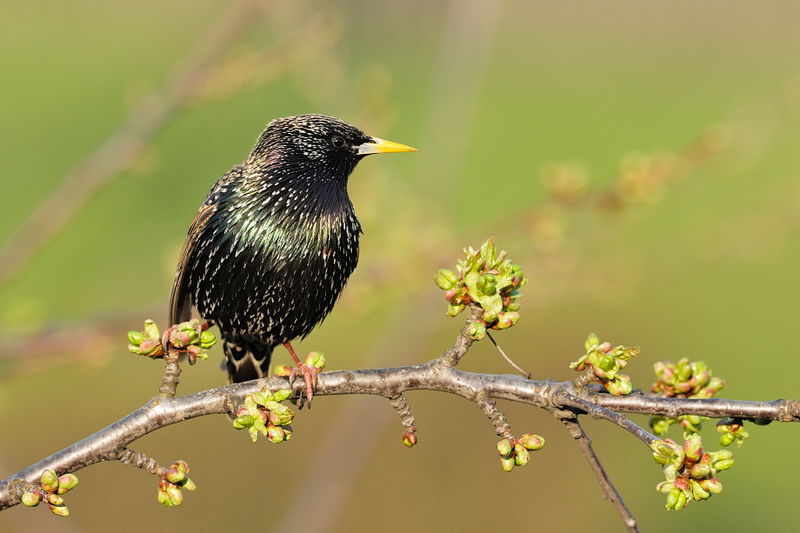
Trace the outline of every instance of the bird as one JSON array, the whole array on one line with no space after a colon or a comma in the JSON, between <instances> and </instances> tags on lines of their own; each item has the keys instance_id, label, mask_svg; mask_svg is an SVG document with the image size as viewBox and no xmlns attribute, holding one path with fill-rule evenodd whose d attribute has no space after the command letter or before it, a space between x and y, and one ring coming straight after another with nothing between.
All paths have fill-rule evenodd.
<instances>
[{"instance_id":1,"label":"bird","mask_svg":"<svg viewBox=\"0 0 800 533\"><path fill-rule=\"evenodd\" d=\"M193 219L180 255L170 295L169 316L172 324L188 321L195 307L203 320L219 328L230 383L242 382L267 376L274 347L284 344L295 363L290 380L301 374L305 382L305 394L311 399L317 378L317 369L300 361L290 341L307 336L331 311L358 262L361 227L347 191L348 178L361 159L372 154L417 151L412 147L371 136L340 119L320 114L305 114L274 119L266 125L246 160L223 175L212 188Z\"/></svg>"}]
</instances>

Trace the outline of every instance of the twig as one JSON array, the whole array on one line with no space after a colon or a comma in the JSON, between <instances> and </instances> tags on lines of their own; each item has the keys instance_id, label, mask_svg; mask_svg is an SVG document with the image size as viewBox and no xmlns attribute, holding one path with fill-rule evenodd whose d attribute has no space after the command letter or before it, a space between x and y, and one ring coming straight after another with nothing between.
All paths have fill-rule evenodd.
<instances>
[{"instance_id":1,"label":"twig","mask_svg":"<svg viewBox=\"0 0 800 533\"><path fill-rule=\"evenodd\" d=\"M570 435L573 437L589 463L603 491L605 498L612 502L621 518L628 529L633 532L638 532L639 530L636 519L632 513L627 507L618 491L609 478L602 465L592 446L591 440L577 419L563 418L562 416L561 421L565 426Z\"/></svg>"},{"instance_id":2,"label":"twig","mask_svg":"<svg viewBox=\"0 0 800 533\"><path fill-rule=\"evenodd\" d=\"M13 232L0 249L0 287L11 280L47 242L60 232L86 202L103 186L133 163L149 142L183 106L190 96L203 82L217 60L245 34L247 28L259 20L265 6L264 0L240 0L232 5L198 41L196 46L178 65L162 90L152 94L132 110L115 132L111 135L84 160L72 169L39 205Z\"/></svg>"},{"instance_id":3,"label":"twig","mask_svg":"<svg viewBox=\"0 0 800 533\"><path fill-rule=\"evenodd\" d=\"M505 359L507 363L520 373L520 374L527 379L531 379L531 373L524 370L515 363L504 351L496 341L489 331L487 331L487 335L490 340L503 358Z\"/></svg>"},{"instance_id":4,"label":"twig","mask_svg":"<svg viewBox=\"0 0 800 533\"><path fill-rule=\"evenodd\" d=\"M401 424L407 429L403 435L404 442L409 446L415 445L417 441L415 419L411 412L410 408L404 396L401 394L390 399L390 404L400 417L401 419Z\"/></svg>"}]
</instances>

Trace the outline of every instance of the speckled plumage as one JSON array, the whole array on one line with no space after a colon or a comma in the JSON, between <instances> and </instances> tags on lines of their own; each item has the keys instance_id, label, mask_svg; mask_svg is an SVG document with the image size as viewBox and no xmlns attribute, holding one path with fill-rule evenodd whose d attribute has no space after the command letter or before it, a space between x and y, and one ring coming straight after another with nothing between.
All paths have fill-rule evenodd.
<instances>
[{"instance_id":1,"label":"speckled plumage","mask_svg":"<svg viewBox=\"0 0 800 533\"><path fill-rule=\"evenodd\" d=\"M356 128L334 118L321 115L303 115L273 120L265 129L247 160L224 175L211 190L192 224L174 282L170 307L172 323L188 320L193 304L202 317L218 325L223 338L229 374L232 381L254 379L267 373L272 350L277 345L306 335L329 314L357 263L361 228L346 190L348 177L360 159L359 146L376 140Z\"/></svg>"}]
</instances>

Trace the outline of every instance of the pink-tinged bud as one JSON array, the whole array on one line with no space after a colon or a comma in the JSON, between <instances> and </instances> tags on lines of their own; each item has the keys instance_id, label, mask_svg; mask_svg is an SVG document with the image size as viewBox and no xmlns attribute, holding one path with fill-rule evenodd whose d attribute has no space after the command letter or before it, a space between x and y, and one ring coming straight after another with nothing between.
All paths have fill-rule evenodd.
<instances>
[{"instance_id":1,"label":"pink-tinged bud","mask_svg":"<svg viewBox=\"0 0 800 533\"><path fill-rule=\"evenodd\" d=\"M694 462L699 461L703 453L702 446L702 440L699 434L694 434L685 440L683 446L684 453L687 459Z\"/></svg>"},{"instance_id":2,"label":"pink-tinged bud","mask_svg":"<svg viewBox=\"0 0 800 533\"><path fill-rule=\"evenodd\" d=\"M28 507L34 507L38 506L41 500L41 493L37 491L25 491L22 496L22 504Z\"/></svg>"},{"instance_id":3,"label":"pink-tinged bud","mask_svg":"<svg viewBox=\"0 0 800 533\"><path fill-rule=\"evenodd\" d=\"M165 491L160 488L159 489L157 493L157 498L158 502L167 507L172 507L173 505L170 501L168 496Z\"/></svg>"},{"instance_id":4,"label":"pink-tinged bud","mask_svg":"<svg viewBox=\"0 0 800 533\"><path fill-rule=\"evenodd\" d=\"M713 472L711 466L707 464L703 463L697 463L691 468L690 473L691 477L695 479L703 479L710 476Z\"/></svg>"},{"instance_id":5,"label":"pink-tinged bud","mask_svg":"<svg viewBox=\"0 0 800 533\"><path fill-rule=\"evenodd\" d=\"M523 445L518 444L514 446L514 458L516 466L525 466L529 461L530 453Z\"/></svg>"},{"instance_id":6,"label":"pink-tinged bud","mask_svg":"<svg viewBox=\"0 0 800 533\"><path fill-rule=\"evenodd\" d=\"M58 516L65 517L69 516L69 510L67 506L59 505L58 506L54 505L49 505L49 508L52 513Z\"/></svg>"},{"instance_id":7,"label":"pink-tinged bud","mask_svg":"<svg viewBox=\"0 0 800 533\"><path fill-rule=\"evenodd\" d=\"M712 494L717 494L722 493L723 487L720 481L716 478L711 478L709 479L704 479L699 482L702 488L708 492Z\"/></svg>"},{"instance_id":8,"label":"pink-tinged bud","mask_svg":"<svg viewBox=\"0 0 800 533\"><path fill-rule=\"evenodd\" d=\"M507 439L503 439L497 443L497 449L500 456L506 458L511 456L513 449L513 447L509 439L505 438Z\"/></svg>"},{"instance_id":9,"label":"pink-tinged bud","mask_svg":"<svg viewBox=\"0 0 800 533\"><path fill-rule=\"evenodd\" d=\"M166 487L166 492L169 499L173 506L177 506L181 505L183 501L183 494L180 488L171 484Z\"/></svg>"},{"instance_id":10,"label":"pink-tinged bud","mask_svg":"<svg viewBox=\"0 0 800 533\"><path fill-rule=\"evenodd\" d=\"M267 429L267 439L274 443L279 443L285 440L285 434L284 430L280 427L276 426L269 426Z\"/></svg>"},{"instance_id":11,"label":"pink-tinged bud","mask_svg":"<svg viewBox=\"0 0 800 533\"><path fill-rule=\"evenodd\" d=\"M54 493L50 493L45 495L44 499L48 504L52 505L59 506L63 505L64 501L62 497Z\"/></svg>"},{"instance_id":12,"label":"pink-tinged bud","mask_svg":"<svg viewBox=\"0 0 800 533\"><path fill-rule=\"evenodd\" d=\"M42 488L47 492L53 493L57 490L59 485L59 481L58 477L54 471L48 469L43 472L40 479L40 483Z\"/></svg>"},{"instance_id":13,"label":"pink-tinged bud","mask_svg":"<svg viewBox=\"0 0 800 533\"><path fill-rule=\"evenodd\" d=\"M520 316L519 313L512 311L502 312L497 315L498 321L494 328L498 329L506 329L515 325L518 321Z\"/></svg>"},{"instance_id":14,"label":"pink-tinged bud","mask_svg":"<svg viewBox=\"0 0 800 533\"><path fill-rule=\"evenodd\" d=\"M525 447L528 450L532 451L536 451L542 449L545 445L545 439L538 435L525 433L518 438L518 443Z\"/></svg>"},{"instance_id":15,"label":"pink-tinged bud","mask_svg":"<svg viewBox=\"0 0 800 533\"><path fill-rule=\"evenodd\" d=\"M176 469L171 468L167 470L165 475L165 479L171 483L175 484L179 484L186 479L186 473Z\"/></svg>"},{"instance_id":16,"label":"pink-tinged bud","mask_svg":"<svg viewBox=\"0 0 800 533\"><path fill-rule=\"evenodd\" d=\"M416 432L409 431L404 433L402 437L403 443L406 447L412 448L417 442L417 437Z\"/></svg>"},{"instance_id":17,"label":"pink-tinged bud","mask_svg":"<svg viewBox=\"0 0 800 533\"><path fill-rule=\"evenodd\" d=\"M59 495L65 493L74 488L78 485L78 477L73 474L64 474L58 478L59 484L57 492Z\"/></svg>"},{"instance_id":18,"label":"pink-tinged bud","mask_svg":"<svg viewBox=\"0 0 800 533\"><path fill-rule=\"evenodd\" d=\"M164 353L163 348L159 339L145 338L138 347L129 346L129 351L139 355L143 355L155 358L163 356Z\"/></svg>"},{"instance_id":19,"label":"pink-tinged bud","mask_svg":"<svg viewBox=\"0 0 800 533\"><path fill-rule=\"evenodd\" d=\"M446 290L444 293L444 297L448 302L452 302L458 293L458 289L449 289L451 290Z\"/></svg>"}]
</instances>

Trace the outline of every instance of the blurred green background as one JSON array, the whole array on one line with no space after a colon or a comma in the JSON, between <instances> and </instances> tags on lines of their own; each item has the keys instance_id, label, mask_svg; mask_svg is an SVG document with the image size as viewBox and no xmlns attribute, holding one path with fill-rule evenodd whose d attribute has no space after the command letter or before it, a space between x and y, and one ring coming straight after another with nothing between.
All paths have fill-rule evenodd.
<instances>
[{"instance_id":1,"label":"blurred green background","mask_svg":"<svg viewBox=\"0 0 800 533\"><path fill-rule=\"evenodd\" d=\"M5 477L140 406L156 391L161 365L127 354L124 334L148 317L164 321L173 266L190 220L214 180L245 157L261 128L273 117L309 112L332 113L376 135L419 147L419 154L368 159L354 172L349 189L365 230L360 265L335 311L299 348L324 350L331 369L402 365L433 358L451 343L462 322L444 317L445 305L430 276L491 233L530 276L519 325L496 336L507 352L537 377L572 379L567 363L578 357L587 332L643 350L629 368L636 386L647 388L656 359L702 358L728 382L723 397L766 400L800 396L790 361L797 344L800 201L800 41L797 36L800 5L789 0L756 4L724 1L652 3L621 1L597 2L267 2L196 90L147 145L131 167L106 184L0 293L0 477ZM496 459L494 431L474 405L441 393L408 394L418 420L420 445L409 451L400 444L401 428L387 402L374 398L321 398L298 416L291 444L251 443L222 417L208 417L158 431L132 446L166 463L183 457L200 489L175 510L158 505L154 478L128 467L105 463L80 472L81 487L67 499L73 515L64 521L41 509L14 508L0 514L0 531L213 531L222 530L372 531L623 530L575 445L552 417L526 406L504 405L515 431L544 434L549 444L528 466L506 475ZM72 168L109 136L139 102L170 80L175 67L236 4L220 0L111 2L5 2L0 28L1 243ZM754 429L733 470L723 473L724 494L669 514L654 487L662 474L641 444L609 423L586 422L607 469L646 531L795 530L797 426L776 424ZM184 372L181 393L225 383L216 358ZM471 371L511 372L488 343L479 343L462 365Z\"/></svg>"}]
</instances>

